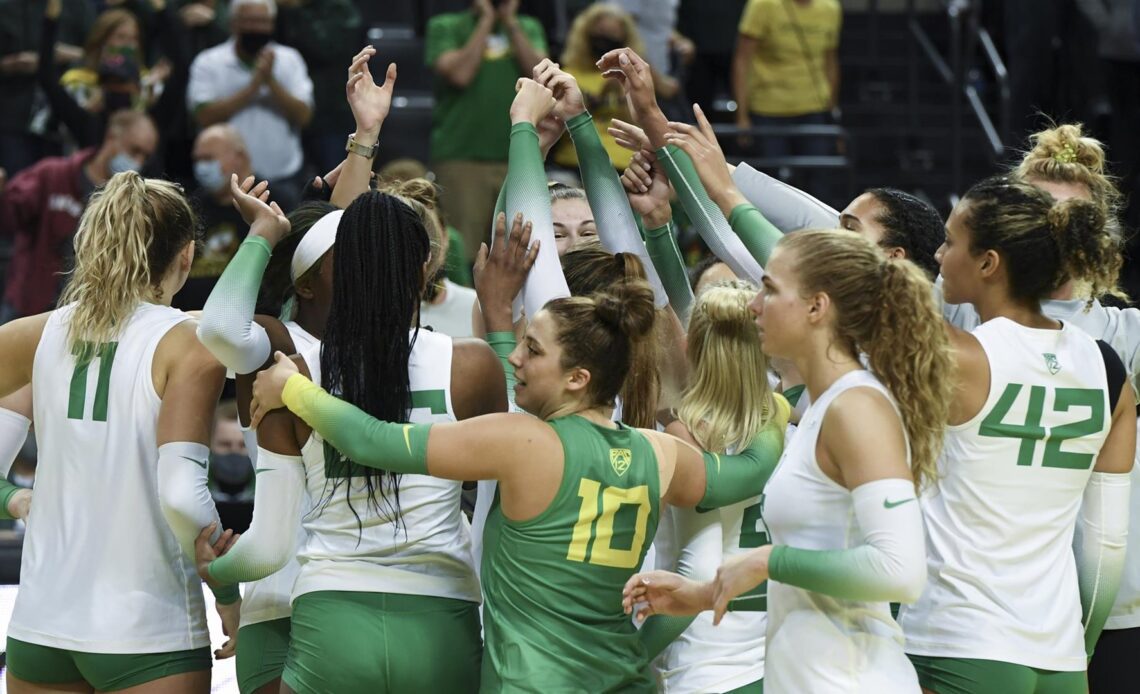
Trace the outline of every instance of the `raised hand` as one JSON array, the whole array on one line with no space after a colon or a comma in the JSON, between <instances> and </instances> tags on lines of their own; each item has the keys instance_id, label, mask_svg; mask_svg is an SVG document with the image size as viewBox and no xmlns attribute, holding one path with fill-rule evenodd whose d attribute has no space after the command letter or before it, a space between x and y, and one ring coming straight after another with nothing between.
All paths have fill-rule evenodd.
<instances>
[{"instance_id":1,"label":"raised hand","mask_svg":"<svg viewBox=\"0 0 1140 694\"><path fill-rule=\"evenodd\" d=\"M671 131L665 135L666 142L677 146L688 154L710 198L723 209L727 206L729 210L746 200L733 181L729 167L711 125L697 104L693 108L699 127L677 122L669 122Z\"/></svg>"},{"instance_id":2,"label":"raised hand","mask_svg":"<svg viewBox=\"0 0 1140 694\"><path fill-rule=\"evenodd\" d=\"M569 73L562 70L558 64L547 58L541 61L534 69L533 74L535 81L551 90L557 102L553 111L554 115L565 121L585 111L584 98L575 78Z\"/></svg>"},{"instance_id":3,"label":"raised hand","mask_svg":"<svg viewBox=\"0 0 1140 694\"><path fill-rule=\"evenodd\" d=\"M291 223L276 202L269 201L268 181L263 181L255 185L255 180L252 175L240 183L236 174L232 174L230 187L233 204L246 223L250 225L250 233L261 237L274 246L291 230Z\"/></svg>"},{"instance_id":4,"label":"raised hand","mask_svg":"<svg viewBox=\"0 0 1140 694\"><path fill-rule=\"evenodd\" d=\"M284 407L282 400L282 394L286 381L293 375L300 372L297 366L288 356L278 350L274 356L275 362L273 366L258 373L254 383L252 400L250 406L251 428L256 428L265 415L274 410Z\"/></svg>"},{"instance_id":5,"label":"raised hand","mask_svg":"<svg viewBox=\"0 0 1140 694\"><path fill-rule=\"evenodd\" d=\"M266 47L261 50L257 56L254 67L254 81L260 84L267 84L273 79L273 68L275 60L275 53L270 47Z\"/></svg>"},{"instance_id":6,"label":"raised hand","mask_svg":"<svg viewBox=\"0 0 1140 694\"><path fill-rule=\"evenodd\" d=\"M651 152L647 150L636 153L621 178L632 209L643 217L647 228L656 228L668 223L672 216L670 206L671 188L666 174Z\"/></svg>"},{"instance_id":7,"label":"raised hand","mask_svg":"<svg viewBox=\"0 0 1140 694\"><path fill-rule=\"evenodd\" d=\"M608 133L612 136L618 145L635 153L651 148L648 136L643 129L633 124L615 118L611 120L611 124L608 129Z\"/></svg>"},{"instance_id":8,"label":"raised hand","mask_svg":"<svg viewBox=\"0 0 1140 694\"><path fill-rule=\"evenodd\" d=\"M671 572L657 570L634 574L627 582L623 590L623 609L626 614L633 614L636 609L635 619L640 623L653 614L673 615L678 616L697 614L712 607L712 584L694 581Z\"/></svg>"},{"instance_id":9,"label":"raised hand","mask_svg":"<svg viewBox=\"0 0 1140 694\"><path fill-rule=\"evenodd\" d=\"M396 63L389 63L383 84L378 86L374 81L369 68L369 62L376 52L374 47L366 45L354 58L349 68L346 89L346 96L356 122L357 135L378 133L390 110L397 73Z\"/></svg>"},{"instance_id":10,"label":"raised hand","mask_svg":"<svg viewBox=\"0 0 1140 694\"><path fill-rule=\"evenodd\" d=\"M620 48L607 53L596 63L604 77L617 80L622 86L627 96L635 118L644 125L646 119L659 110L657 103L651 68L646 61L629 48Z\"/></svg>"},{"instance_id":11,"label":"raised hand","mask_svg":"<svg viewBox=\"0 0 1140 694\"><path fill-rule=\"evenodd\" d=\"M516 96L510 108L510 115L512 124L528 122L535 126L553 110L556 103L551 90L533 80L526 78L520 78L516 83Z\"/></svg>"},{"instance_id":12,"label":"raised hand","mask_svg":"<svg viewBox=\"0 0 1140 694\"><path fill-rule=\"evenodd\" d=\"M531 222L524 222L522 214L517 214L513 220L510 237L506 237L506 213L500 213L495 222L493 244L490 250L484 242L478 251L474 267L474 283L487 332L512 331L512 302L522 288L539 252L540 242L530 243L532 228Z\"/></svg>"}]
</instances>

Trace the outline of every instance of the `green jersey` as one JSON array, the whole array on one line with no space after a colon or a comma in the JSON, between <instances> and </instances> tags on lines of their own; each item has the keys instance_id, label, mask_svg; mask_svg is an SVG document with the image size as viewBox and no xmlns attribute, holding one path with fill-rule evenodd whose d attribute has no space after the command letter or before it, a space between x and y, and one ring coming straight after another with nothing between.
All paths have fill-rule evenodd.
<instances>
[{"instance_id":1,"label":"green jersey","mask_svg":"<svg viewBox=\"0 0 1140 694\"><path fill-rule=\"evenodd\" d=\"M659 519L660 480L655 451L644 435L623 425L611 430L576 415L549 421L563 443L565 459L562 481L550 507L533 519L517 523L504 517L496 497L486 525L482 576L485 599L484 616L485 644L481 691L654 691L653 684L643 672L648 660L631 620L622 610L622 588L630 576L640 568Z\"/></svg>"}]
</instances>

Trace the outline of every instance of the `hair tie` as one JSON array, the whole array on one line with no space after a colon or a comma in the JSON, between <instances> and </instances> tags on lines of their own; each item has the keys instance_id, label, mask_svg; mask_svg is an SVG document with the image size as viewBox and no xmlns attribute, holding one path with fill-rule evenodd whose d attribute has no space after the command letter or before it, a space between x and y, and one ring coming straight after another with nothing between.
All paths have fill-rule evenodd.
<instances>
[{"instance_id":1,"label":"hair tie","mask_svg":"<svg viewBox=\"0 0 1140 694\"><path fill-rule=\"evenodd\" d=\"M1077 153L1075 149L1072 145L1067 143L1058 152L1054 153L1053 158L1056 161L1063 164L1067 164L1076 161L1077 157Z\"/></svg>"}]
</instances>

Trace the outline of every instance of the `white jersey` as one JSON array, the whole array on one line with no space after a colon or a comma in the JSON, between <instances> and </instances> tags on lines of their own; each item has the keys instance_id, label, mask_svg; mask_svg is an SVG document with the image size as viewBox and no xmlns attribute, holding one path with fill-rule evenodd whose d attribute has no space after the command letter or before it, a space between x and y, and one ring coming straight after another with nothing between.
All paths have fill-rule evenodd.
<instances>
[{"instance_id":1,"label":"white jersey","mask_svg":"<svg viewBox=\"0 0 1140 694\"><path fill-rule=\"evenodd\" d=\"M34 644L86 652L118 654L168 652L209 646L201 583L190 559L184 555L161 510L157 489L158 448L155 434L161 403L152 379L152 363L157 346L170 329L190 316L167 306L141 303L123 323L116 341L102 346L89 364L79 367L66 338L72 305L56 310L48 319L35 354L32 381L38 458L34 503L28 520L22 558L20 587L8 632L9 636Z\"/></svg>"},{"instance_id":2,"label":"white jersey","mask_svg":"<svg viewBox=\"0 0 1140 694\"><path fill-rule=\"evenodd\" d=\"M660 692L690 692L731 691L764 678L764 651L766 620L764 612L730 612L725 615L718 627L713 625L711 612L706 611L698 615L690 626L660 654L653 664ZM730 556L760 545L752 543L759 538L755 530L763 525L759 518L760 496L750 500L719 509L705 512L668 506L662 514L658 536L667 541L653 543L657 550L657 567L677 571L697 580L709 580L715 577L717 568ZM747 534L742 539L741 530L746 514L751 521ZM661 526L669 527L669 533L661 533Z\"/></svg>"},{"instance_id":3,"label":"white jersey","mask_svg":"<svg viewBox=\"0 0 1140 694\"><path fill-rule=\"evenodd\" d=\"M421 301L420 308L420 325L429 326L436 332L457 338L472 337L472 320L473 308L477 300L475 291L446 279L444 279L444 300L438 304Z\"/></svg>"},{"instance_id":4,"label":"white jersey","mask_svg":"<svg viewBox=\"0 0 1140 694\"><path fill-rule=\"evenodd\" d=\"M972 331L985 351L990 367L990 392L980 412L968 422L948 428L939 467L939 480L922 498L927 537L928 584L920 600L899 613L910 653L930 656L990 659L1055 671L1084 671L1086 666L1076 568L1072 545L1081 498L1112 422L1106 372L1100 348L1087 334L1066 324L1059 330L1033 329L996 317Z\"/></svg>"},{"instance_id":5,"label":"white jersey","mask_svg":"<svg viewBox=\"0 0 1140 694\"><path fill-rule=\"evenodd\" d=\"M815 694L919 692L917 677L902 648L902 631L892 618L888 604L845 600L768 580L768 618L765 689L770 694L811 692ZM860 387L876 389L894 402L889 392L870 371L859 370L846 373L810 404L764 491L763 517L773 544L812 550L844 550L863 544L863 535L855 516L851 492L827 476L820 468L815 453L827 407L844 391Z\"/></svg>"},{"instance_id":6,"label":"white jersey","mask_svg":"<svg viewBox=\"0 0 1140 694\"><path fill-rule=\"evenodd\" d=\"M327 478L323 438L314 432L302 449L309 493L314 507L303 522L308 535L300 553L301 571L295 586L294 597L313 591L361 591L436 596L479 602L481 597L472 557L470 527L460 508L461 482L407 474L399 478L399 517L383 501L378 511L370 505L363 482ZM456 422L451 397L452 339L447 336L420 329L408 363L413 402L410 423ZM320 383L319 348L304 355L314 382ZM346 484L351 484L351 509L346 498ZM391 499L392 488L385 484L385 491Z\"/></svg>"},{"instance_id":7,"label":"white jersey","mask_svg":"<svg viewBox=\"0 0 1140 694\"><path fill-rule=\"evenodd\" d=\"M240 626L245 626L278 619L291 617L291 598L296 579L300 571L300 564L294 550L289 561L282 569L263 579L244 585ZM294 353L306 354L319 347L320 341L294 321L286 321L282 324L289 330L294 346ZM251 430L253 446L247 439L247 449L250 453L256 467L256 432ZM299 527L296 548L300 548L305 543L305 532L303 527ZM311 508L311 501L306 494L302 502L302 515L307 514Z\"/></svg>"}]
</instances>

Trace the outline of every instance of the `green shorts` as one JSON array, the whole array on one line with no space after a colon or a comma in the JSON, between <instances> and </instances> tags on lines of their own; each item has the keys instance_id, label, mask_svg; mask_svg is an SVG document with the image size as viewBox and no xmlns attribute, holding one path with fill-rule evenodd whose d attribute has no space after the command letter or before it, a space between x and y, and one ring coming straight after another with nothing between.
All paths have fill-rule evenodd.
<instances>
[{"instance_id":1,"label":"green shorts","mask_svg":"<svg viewBox=\"0 0 1140 694\"><path fill-rule=\"evenodd\" d=\"M290 617L251 624L240 628L236 656L236 674L241 694L251 694L260 688L282 676L290 640Z\"/></svg>"},{"instance_id":2,"label":"green shorts","mask_svg":"<svg viewBox=\"0 0 1140 694\"><path fill-rule=\"evenodd\" d=\"M1056 671L1037 669L1022 665L993 660L933 657L907 654L914 666L921 686L937 694L1086 694L1088 690L1086 671Z\"/></svg>"},{"instance_id":3,"label":"green shorts","mask_svg":"<svg viewBox=\"0 0 1140 694\"><path fill-rule=\"evenodd\" d=\"M763 679L761 679L743 686L739 687L728 692L725 694L763 694Z\"/></svg>"},{"instance_id":4,"label":"green shorts","mask_svg":"<svg viewBox=\"0 0 1140 694\"><path fill-rule=\"evenodd\" d=\"M300 595L293 603L290 647L282 680L297 694L410 692L420 691L444 694L478 691L482 650L477 603L438 597L367 592L321 591Z\"/></svg>"},{"instance_id":5,"label":"green shorts","mask_svg":"<svg viewBox=\"0 0 1140 694\"><path fill-rule=\"evenodd\" d=\"M81 652L34 644L7 637L7 666L10 673L21 680L34 684L49 685L85 682L98 691L111 691L124 689L176 674L212 669L213 663L209 647L173 652L138 654L105 654Z\"/></svg>"}]
</instances>

